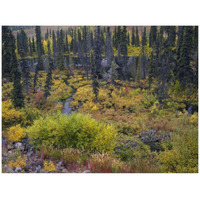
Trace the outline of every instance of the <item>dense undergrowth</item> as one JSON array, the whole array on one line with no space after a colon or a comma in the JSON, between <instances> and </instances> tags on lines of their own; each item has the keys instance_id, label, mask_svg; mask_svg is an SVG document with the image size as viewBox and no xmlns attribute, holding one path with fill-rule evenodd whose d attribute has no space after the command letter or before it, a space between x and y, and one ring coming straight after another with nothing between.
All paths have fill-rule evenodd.
<instances>
[{"instance_id":1,"label":"dense undergrowth","mask_svg":"<svg viewBox=\"0 0 200 200\"><path fill-rule=\"evenodd\" d=\"M18 110L14 108L10 99L12 84L7 81L3 81L2 94L2 117L3 137L11 144L21 141L25 138L29 139L35 150L37 155L41 157L43 164L43 171L57 171L55 163L62 160L64 165L69 172L81 172L88 169L92 172L119 172L123 173L128 172L179 172L183 173L188 172L198 172L198 115L196 111L193 115L188 115L186 102L190 105L198 106L198 95L193 91L184 92L179 89L179 84L176 82L168 92L169 97L161 103L158 97L154 91L154 87L148 88L148 83L145 79L136 82L116 81L116 85L108 84L101 82L97 101L92 91L91 80L87 80L81 70L73 70L74 76L70 76L66 71L60 72L56 69L53 73L53 84L51 90L51 94L46 100L43 93L44 89L46 73L41 70L38 77L38 90L35 95L30 89L25 98L25 107ZM12 168L20 167L24 170L26 170L27 157L22 152L16 151L13 155L9 155L9 159L2 162ZM156 147L152 151L152 144L142 142L140 133L149 131L150 130L156 130L156 135L163 134L167 134L170 136L166 139L161 139L155 143ZM69 116L62 114L63 106L62 101L73 95L73 100L70 105L71 109L77 112ZM33 80L33 73L31 77Z\"/></svg>"}]
</instances>

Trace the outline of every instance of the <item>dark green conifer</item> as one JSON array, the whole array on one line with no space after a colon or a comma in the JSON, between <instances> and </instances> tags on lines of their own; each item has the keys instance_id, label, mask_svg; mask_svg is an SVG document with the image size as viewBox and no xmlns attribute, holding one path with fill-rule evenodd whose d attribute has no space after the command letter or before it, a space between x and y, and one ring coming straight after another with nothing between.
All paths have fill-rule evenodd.
<instances>
[{"instance_id":1,"label":"dark green conifer","mask_svg":"<svg viewBox=\"0 0 200 200\"><path fill-rule=\"evenodd\" d=\"M132 46L135 45L135 30L133 26L132 29L132 33L131 42Z\"/></svg>"},{"instance_id":2,"label":"dark green conifer","mask_svg":"<svg viewBox=\"0 0 200 200\"><path fill-rule=\"evenodd\" d=\"M18 63L15 51L16 46L15 45L15 40L14 35L13 37L11 30L10 33L10 37L11 41L9 42L13 43L11 45L11 61L12 75L13 85L13 89L11 93L11 99L15 108L22 108L24 105L24 96L22 91L21 78L21 72L20 72L18 67Z\"/></svg>"},{"instance_id":3,"label":"dark green conifer","mask_svg":"<svg viewBox=\"0 0 200 200\"><path fill-rule=\"evenodd\" d=\"M139 36L138 27L136 27L136 32L135 43L138 48L140 45L140 41Z\"/></svg>"},{"instance_id":4,"label":"dark green conifer","mask_svg":"<svg viewBox=\"0 0 200 200\"><path fill-rule=\"evenodd\" d=\"M2 26L2 73L3 77L8 77L12 78L11 75L11 69L12 71L11 64L11 56L12 58L11 51L12 47L11 44L11 40L8 26Z\"/></svg>"},{"instance_id":5,"label":"dark green conifer","mask_svg":"<svg viewBox=\"0 0 200 200\"><path fill-rule=\"evenodd\" d=\"M53 66L53 61L51 57L51 53L50 42L48 39L48 45L47 43L48 49L48 57L49 63L48 70L47 74L44 89L45 87L44 93L46 99L50 94L51 87L53 83L52 78L52 71L54 67Z\"/></svg>"}]
</instances>

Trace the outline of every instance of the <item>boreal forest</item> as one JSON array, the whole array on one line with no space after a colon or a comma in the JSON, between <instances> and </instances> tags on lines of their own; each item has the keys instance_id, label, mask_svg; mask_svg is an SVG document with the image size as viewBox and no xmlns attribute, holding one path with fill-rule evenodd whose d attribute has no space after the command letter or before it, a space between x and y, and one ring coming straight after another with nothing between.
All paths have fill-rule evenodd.
<instances>
[{"instance_id":1,"label":"boreal forest","mask_svg":"<svg viewBox=\"0 0 200 200\"><path fill-rule=\"evenodd\" d=\"M2 26L2 173L9 173L163 173L198 173L198 26Z\"/></svg>"}]
</instances>

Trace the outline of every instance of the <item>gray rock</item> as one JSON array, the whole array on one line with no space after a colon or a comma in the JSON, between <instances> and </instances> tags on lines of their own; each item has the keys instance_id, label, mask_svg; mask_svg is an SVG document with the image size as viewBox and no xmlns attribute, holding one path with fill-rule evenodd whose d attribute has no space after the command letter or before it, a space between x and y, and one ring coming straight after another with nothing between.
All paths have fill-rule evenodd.
<instances>
[{"instance_id":1,"label":"gray rock","mask_svg":"<svg viewBox=\"0 0 200 200\"><path fill-rule=\"evenodd\" d=\"M140 141L144 142L145 143L158 142L162 140L166 140L166 139L170 138L170 134L164 133L166 134L162 133L156 133L156 131L155 130L151 130L147 132L143 132L139 134Z\"/></svg>"},{"instance_id":2,"label":"gray rock","mask_svg":"<svg viewBox=\"0 0 200 200\"><path fill-rule=\"evenodd\" d=\"M61 166L63 163L61 160L58 164L58 166Z\"/></svg>"},{"instance_id":3,"label":"gray rock","mask_svg":"<svg viewBox=\"0 0 200 200\"><path fill-rule=\"evenodd\" d=\"M90 170L86 170L81 173L91 173L91 171Z\"/></svg>"},{"instance_id":4,"label":"gray rock","mask_svg":"<svg viewBox=\"0 0 200 200\"><path fill-rule=\"evenodd\" d=\"M21 170L21 167L16 167L15 172L21 172L22 168Z\"/></svg>"},{"instance_id":5,"label":"gray rock","mask_svg":"<svg viewBox=\"0 0 200 200\"><path fill-rule=\"evenodd\" d=\"M2 138L2 144L5 145L7 144L7 140Z\"/></svg>"},{"instance_id":6,"label":"gray rock","mask_svg":"<svg viewBox=\"0 0 200 200\"><path fill-rule=\"evenodd\" d=\"M39 172L40 172L42 168L41 167L39 164L36 168L36 171Z\"/></svg>"},{"instance_id":7,"label":"gray rock","mask_svg":"<svg viewBox=\"0 0 200 200\"><path fill-rule=\"evenodd\" d=\"M194 107L193 106L189 106L188 109L188 115L192 115L194 112Z\"/></svg>"},{"instance_id":8,"label":"gray rock","mask_svg":"<svg viewBox=\"0 0 200 200\"><path fill-rule=\"evenodd\" d=\"M14 148L16 148L17 149L22 147L22 143L18 142L19 143L15 143Z\"/></svg>"},{"instance_id":9,"label":"gray rock","mask_svg":"<svg viewBox=\"0 0 200 200\"><path fill-rule=\"evenodd\" d=\"M62 172L64 173L68 173L68 170L67 169L63 169Z\"/></svg>"}]
</instances>

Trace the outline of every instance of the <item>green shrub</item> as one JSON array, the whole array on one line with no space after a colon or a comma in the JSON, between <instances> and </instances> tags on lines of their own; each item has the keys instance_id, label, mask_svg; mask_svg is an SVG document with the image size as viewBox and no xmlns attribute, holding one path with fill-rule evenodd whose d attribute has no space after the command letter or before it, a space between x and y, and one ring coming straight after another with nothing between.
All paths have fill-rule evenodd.
<instances>
[{"instance_id":1,"label":"green shrub","mask_svg":"<svg viewBox=\"0 0 200 200\"><path fill-rule=\"evenodd\" d=\"M180 116L180 120L176 122L175 121L177 129L172 135L171 143L171 147L169 148L166 144L166 150L159 155L159 157L161 164L162 168L162 172L173 173L198 173L198 130L197 121L196 124L192 123L193 121L193 117L195 116L187 116L187 114L182 114L184 115Z\"/></svg>"},{"instance_id":2,"label":"green shrub","mask_svg":"<svg viewBox=\"0 0 200 200\"><path fill-rule=\"evenodd\" d=\"M27 106L26 107L22 109L22 111L24 114L24 118L26 118L22 121L22 125L25 126L29 126L33 124L34 120L38 119L41 115L40 109L39 111L37 108L35 108Z\"/></svg>"},{"instance_id":3,"label":"green shrub","mask_svg":"<svg viewBox=\"0 0 200 200\"><path fill-rule=\"evenodd\" d=\"M115 146L115 142L116 132L112 126L99 123L87 115L83 115L79 113L72 114L71 116L62 115L59 111L58 113L52 115L48 115L44 118L41 118L35 121L33 125L26 130L28 134L32 143L39 149L42 145L52 145L53 147L62 149L65 148L72 148L85 149L90 151L105 152L112 153Z\"/></svg>"},{"instance_id":4,"label":"green shrub","mask_svg":"<svg viewBox=\"0 0 200 200\"><path fill-rule=\"evenodd\" d=\"M122 142L121 142L116 145L116 149L115 152L118 158L119 158L123 161L126 161L131 160L135 158L136 159L145 159L151 154L150 147L141 142L137 140L126 140Z\"/></svg>"}]
</instances>

